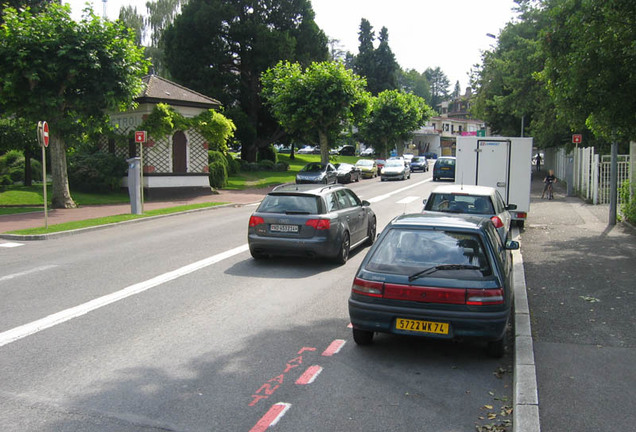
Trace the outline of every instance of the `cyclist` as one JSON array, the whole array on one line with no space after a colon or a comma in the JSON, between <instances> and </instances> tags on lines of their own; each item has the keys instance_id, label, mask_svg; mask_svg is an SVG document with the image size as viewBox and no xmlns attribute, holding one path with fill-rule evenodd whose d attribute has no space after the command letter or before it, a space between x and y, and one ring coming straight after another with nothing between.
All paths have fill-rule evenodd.
<instances>
[{"instance_id":1,"label":"cyclist","mask_svg":"<svg viewBox=\"0 0 636 432\"><path fill-rule=\"evenodd\" d=\"M553 199L553 184L557 182L557 179L555 175L553 170L549 170L549 174L545 177L544 182L545 184L541 198L543 199L546 193L547 191L548 193L548 200Z\"/></svg>"}]
</instances>

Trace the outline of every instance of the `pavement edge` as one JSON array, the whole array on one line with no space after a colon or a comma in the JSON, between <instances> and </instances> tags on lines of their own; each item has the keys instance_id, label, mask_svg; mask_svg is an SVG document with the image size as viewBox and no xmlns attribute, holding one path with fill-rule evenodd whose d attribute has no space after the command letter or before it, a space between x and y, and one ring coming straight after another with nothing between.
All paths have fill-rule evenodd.
<instances>
[{"instance_id":1,"label":"pavement edge","mask_svg":"<svg viewBox=\"0 0 636 432\"><path fill-rule=\"evenodd\" d=\"M514 321L514 332L515 336L514 347L513 410L513 432L540 432L539 407L535 360L531 330L530 315L527 296L523 258L520 250L514 250L513 255L513 274L514 308L515 312ZM513 237L516 241L520 241L518 228L514 228Z\"/></svg>"}]
</instances>

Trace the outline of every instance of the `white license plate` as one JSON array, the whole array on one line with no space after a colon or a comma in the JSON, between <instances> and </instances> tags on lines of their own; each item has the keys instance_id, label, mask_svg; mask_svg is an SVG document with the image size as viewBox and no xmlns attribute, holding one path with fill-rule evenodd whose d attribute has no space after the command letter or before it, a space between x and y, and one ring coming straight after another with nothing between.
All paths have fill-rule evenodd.
<instances>
[{"instance_id":1,"label":"white license plate","mask_svg":"<svg viewBox=\"0 0 636 432\"><path fill-rule=\"evenodd\" d=\"M273 224L271 225L270 226L270 230L273 232L284 232L297 233L299 229L298 225L287 225Z\"/></svg>"}]
</instances>

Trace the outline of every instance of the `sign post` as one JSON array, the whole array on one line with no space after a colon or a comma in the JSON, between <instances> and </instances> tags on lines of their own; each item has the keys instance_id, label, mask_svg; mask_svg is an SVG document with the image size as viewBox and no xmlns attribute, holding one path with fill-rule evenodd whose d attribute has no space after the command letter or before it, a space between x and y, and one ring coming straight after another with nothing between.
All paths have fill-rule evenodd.
<instances>
[{"instance_id":1,"label":"sign post","mask_svg":"<svg viewBox=\"0 0 636 432\"><path fill-rule=\"evenodd\" d=\"M42 150L42 157L43 197L44 205L45 225L45 229L48 229L48 206L47 189L46 166L46 152L45 150L49 143L49 129L47 121L39 121L37 129L37 136L39 144Z\"/></svg>"},{"instance_id":2,"label":"sign post","mask_svg":"<svg viewBox=\"0 0 636 432\"><path fill-rule=\"evenodd\" d=\"M580 134L573 134L572 137L572 143L577 144L581 144L582 142L582 135Z\"/></svg>"},{"instance_id":3,"label":"sign post","mask_svg":"<svg viewBox=\"0 0 636 432\"><path fill-rule=\"evenodd\" d=\"M143 150L143 145L146 141L146 131L135 131L135 142L140 144L140 186L141 192L140 190L141 202L141 211L143 215L144 201L144 176L143 171L144 173Z\"/></svg>"}]
</instances>

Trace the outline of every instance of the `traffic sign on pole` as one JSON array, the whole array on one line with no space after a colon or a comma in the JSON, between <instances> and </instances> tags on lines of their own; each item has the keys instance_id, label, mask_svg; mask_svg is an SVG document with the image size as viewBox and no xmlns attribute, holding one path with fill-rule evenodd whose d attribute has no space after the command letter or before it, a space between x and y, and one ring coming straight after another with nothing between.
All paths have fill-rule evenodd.
<instances>
[{"instance_id":1,"label":"traffic sign on pole","mask_svg":"<svg viewBox=\"0 0 636 432\"><path fill-rule=\"evenodd\" d=\"M582 142L582 135L580 134L573 134L572 137L572 143L579 144Z\"/></svg>"},{"instance_id":2,"label":"traffic sign on pole","mask_svg":"<svg viewBox=\"0 0 636 432\"><path fill-rule=\"evenodd\" d=\"M146 131L136 131L135 134L135 142L138 143L145 143L146 141Z\"/></svg>"}]
</instances>

